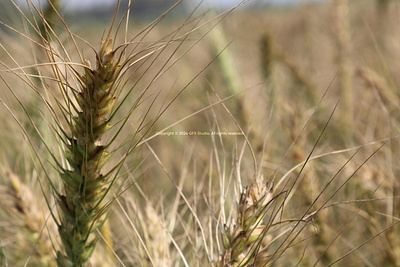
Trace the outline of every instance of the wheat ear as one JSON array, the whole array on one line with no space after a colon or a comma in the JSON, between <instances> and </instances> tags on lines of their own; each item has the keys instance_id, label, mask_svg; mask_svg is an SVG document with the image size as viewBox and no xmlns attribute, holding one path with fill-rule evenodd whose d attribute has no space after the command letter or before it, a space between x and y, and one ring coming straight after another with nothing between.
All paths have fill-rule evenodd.
<instances>
[{"instance_id":1,"label":"wheat ear","mask_svg":"<svg viewBox=\"0 0 400 267\"><path fill-rule=\"evenodd\" d=\"M62 213L59 229L59 233L66 252L66 257L59 251L57 256L58 266L67 266L67 262L75 266L82 266L90 257L97 241L97 237L90 239L90 235L97 228L101 228L103 221L99 218L105 213L100 204L107 191L107 180L100 171L107 160L108 154L105 146L101 144L100 140L103 135L110 127L108 116L115 101L112 95L112 85L119 73L119 66L114 61L114 52L112 48L112 41L108 39L102 43L101 48L97 56L97 67L93 69L87 66L84 74L80 76L81 88L76 97L80 111L72 118L71 133L66 151L66 157L70 165L70 170L64 170L61 174L65 194L58 197L58 205Z\"/></svg>"},{"instance_id":2,"label":"wheat ear","mask_svg":"<svg viewBox=\"0 0 400 267\"><path fill-rule=\"evenodd\" d=\"M42 209L42 204L39 198L37 198L35 190L14 173L7 170L6 171L0 170L0 178L2 182L0 189L1 196L0 201L0 220L2 224L0 231L0 250L4 250L3 259L0 258L0 266L24 266L28 263L32 266L39 266L54 267L56 266L51 253L53 246L50 236L55 229L54 225L49 224L44 228L46 216ZM23 256L30 255L28 259ZM13 240L5 242L2 240ZM8 244L5 246L3 242Z\"/></svg>"},{"instance_id":3,"label":"wheat ear","mask_svg":"<svg viewBox=\"0 0 400 267\"><path fill-rule=\"evenodd\" d=\"M269 258L266 256L267 250L267 243L265 238L270 226L264 224L263 222L268 208L274 200L272 187L260 180L254 180L251 186L243 188L238 206L238 217L228 227L226 224L222 236L225 252L220 257L216 267L245 266L262 266L267 263Z\"/></svg>"}]
</instances>

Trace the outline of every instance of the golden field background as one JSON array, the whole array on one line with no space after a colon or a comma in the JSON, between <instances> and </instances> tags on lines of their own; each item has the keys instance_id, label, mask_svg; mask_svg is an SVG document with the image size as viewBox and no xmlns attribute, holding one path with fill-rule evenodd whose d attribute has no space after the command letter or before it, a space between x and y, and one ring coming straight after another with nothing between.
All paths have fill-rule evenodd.
<instances>
[{"instance_id":1,"label":"golden field background","mask_svg":"<svg viewBox=\"0 0 400 267\"><path fill-rule=\"evenodd\" d=\"M262 224L269 225L260 243L267 262L254 266L400 266L399 205L400 186L399 95L400 40L397 2L335 0L287 8L238 9L224 16L216 11L196 11L191 22L185 23L186 16L170 14L141 39L136 50L155 42L160 44L170 38L168 34L179 28L176 38L195 28L182 42L177 41L150 57L154 60L132 68L127 80L127 89L139 80L119 114L127 114L144 87L151 85L139 108L135 110L113 147L121 147L110 161L110 165L122 157L130 145L146 132L136 151L128 157L119 173L120 177L109 197L112 203L109 219L101 233L101 238L90 261L91 266L221 266L217 259L227 251L222 246L221 229L237 219L241 187L251 186L254 176L273 186L272 194L276 199L266 211ZM52 128L54 122L43 99L47 100L61 119L52 96L59 97L49 66L40 64L47 60L35 42L35 35L14 8L9 7L16 16L2 25L0 60L2 129L0 133L1 161L0 259L3 266L56 266L54 250L60 243L43 195L48 196L50 207L56 210L47 180L59 183L50 154L43 145L42 137L55 157L62 157L57 136ZM94 64L93 52L85 41L97 48L112 18L111 14L102 24L74 24L74 20L66 20L71 31L85 40L76 39L82 55ZM59 21L54 28L73 62L80 62L70 37ZM136 19L132 9L128 39L139 33L148 23ZM124 43L124 30L120 30L117 43ZM120 121L124 115L117 115L114 121ZM31 81L32 89L22 79Z\"/></svg>"}]
</instances>

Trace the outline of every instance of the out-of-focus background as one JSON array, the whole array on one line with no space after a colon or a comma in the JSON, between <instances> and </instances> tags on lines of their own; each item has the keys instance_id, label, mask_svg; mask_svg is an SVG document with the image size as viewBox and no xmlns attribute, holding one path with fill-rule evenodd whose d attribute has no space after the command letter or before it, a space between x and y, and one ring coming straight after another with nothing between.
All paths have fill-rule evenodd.
<instances>
[{"instance_id":1,"label":"out-of-focus background","mask_svg":"<svg viewBox=\"0 0 400 267\"><path fill-rule=\"evenodd\" d=\"M67 1L63 0L63 5L68 9L83 9L92 8L96 6L100 7L113 6L118 2L114 0L102 0L98 1L94 0L84 0L86 1L72 0ZM328 1L326 0L256 0L254 1L250 1L249 5L278 5L282 6L289 5L296 5L309 2L317 2ZM213 7L222 7L229 8L237 4L242 1L234 0L221 0L217 1L209 0L204 0L202 4ZM153 6L161 3L172 2L174 1L152 0L136 0L135 2L139 3L143 5ZM37 5L40 3L46 3L46 1L35 0L31 2ZM21 0L17 0L16 3L24 4L27 1ZM198 4L198 1L194 1L191 3L183 3L189 5Z\"/></svg>"}]
</instances>

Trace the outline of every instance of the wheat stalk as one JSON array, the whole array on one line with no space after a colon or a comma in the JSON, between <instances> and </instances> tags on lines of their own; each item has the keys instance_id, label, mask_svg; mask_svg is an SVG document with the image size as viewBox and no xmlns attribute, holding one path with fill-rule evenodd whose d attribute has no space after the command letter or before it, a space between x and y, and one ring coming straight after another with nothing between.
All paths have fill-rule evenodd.
<instances>
[{"instance_id":1,"label":"wheat stalk","mask_svg":"<svg viewBox=\"0 0 400 267\"><path fill-rule=\"evenodd\" d=\"M353 75L353 66L351 60L351 39L349 15L349 5L348 0L335 0L336 8L337 37L338 51L338 63L340 70L339 74L341 95L343 103L342 106L341 114L343 121L343 128L345 139L348 142L353 139L353 135L354 109L354 95L352 83Z\"/></svg>"}]
</instances>

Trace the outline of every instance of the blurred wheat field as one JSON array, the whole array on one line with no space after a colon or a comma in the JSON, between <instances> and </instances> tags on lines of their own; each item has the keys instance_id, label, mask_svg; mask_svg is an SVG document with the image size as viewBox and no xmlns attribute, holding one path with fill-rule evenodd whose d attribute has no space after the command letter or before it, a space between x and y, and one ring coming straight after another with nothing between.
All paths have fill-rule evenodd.
<instances>
[{"instance_id":1,"label":"blurred wheat field","mask_svg":"<svg viewBox=\"0 0 400 267\"><path fill-rule=\"evenodd\" d=\"M69 266L66 259L71 255L56 223L65 220L61 200L67 195L59 169L72 170L73 164L65 151L75 141L62 136L75 133L67 114L81 114L78 89L89 82L78 75L100 72L98 67L120 57L130 59L115 84L122 88L110 122L115 126L94 143L106 145L110 157L102 170L103 174L116 173L103 201L104 205L90 227L87 241L98 240L91 255L89 246L81 249L90 255L88 261L78 266L400 266L399 220L400 216L399 149L399 60L398 3L394 1L331 1L285 8L269 7L251 8L252 1L237 9L226 12L199 9L184 15L177 9L167 12L166 17L146 28L150 20L135 19L135 4L131 9L127 28L124 13L129 3L122 1L111 35L116 47L105 48L115 9L98 22L90 14L82 20L65 16L66 27L57 15L47 26L49 39L39 37L40 15L25 8L22 15L11 2L4 5L8 12L0 24L0 113L2 124L0 135L0 266ZM76 232L70 222L65 231ZM116 28L121 17L122 23L116 36Z\"/></svg>"}]
</instances>

